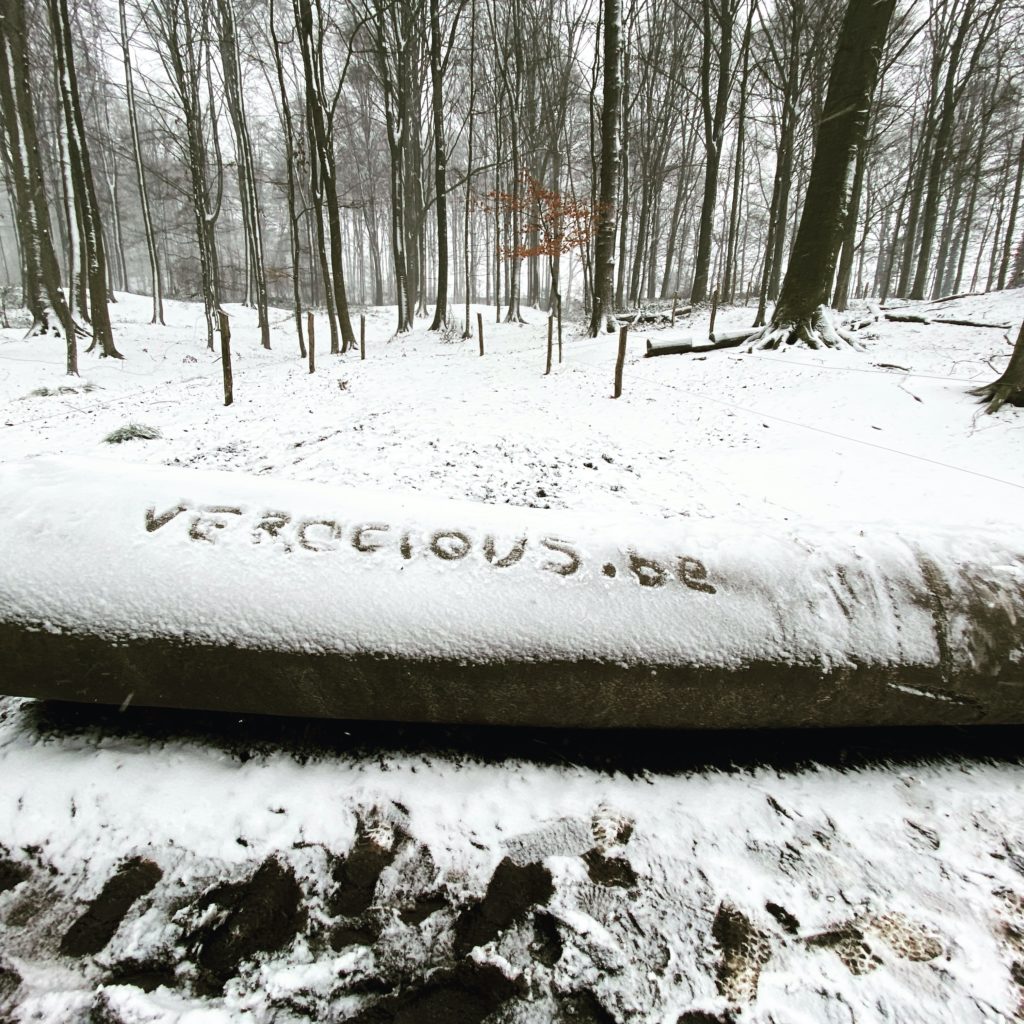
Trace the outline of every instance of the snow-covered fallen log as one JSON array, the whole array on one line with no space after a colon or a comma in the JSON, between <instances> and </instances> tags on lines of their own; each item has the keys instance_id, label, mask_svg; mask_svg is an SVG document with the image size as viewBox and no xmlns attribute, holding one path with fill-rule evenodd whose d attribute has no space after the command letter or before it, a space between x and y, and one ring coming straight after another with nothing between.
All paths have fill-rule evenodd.
<instances>
[{"instance_id":1,"label":"snow-covered fallen log","mask_svg":"<svg viewBox=\"0 0 1024 1024\"><path fill-rule=\"evenodd\" d=\"M933 318L923 314L913 313L893 313L884 313L885 320L900 323L914 323L928 325L962 326L982 329L1007 330L1011 329L1012 325L1007 323L995 323L972 320L961 318L937 317Z\"/></svg>"},{"instance_id":2,"label":"snow-covered fallen log","mask_svg":"<svg viewBox=\"0 0 1024 1024\"><path fill-rule=\"evenodd\" d=\"M257 477L58 458L0 466L0 692L39 697L318 716L594 726L751 726L1024 722L1024 528L863 525L822 529L800 524L639 519L601 520L566 512L406 497Z\"/></svg>"},{"instance_id":3,"label":"snow-covered fallen log","mask_svg":"<svg viewBox=\"0 0 1024 1024\"><path fill-rule=\"evenodd\" d=\"M709 345L716 348L736 347L760 332L761 328L742 328L731 330L720 330L712 332L709 336Z\"/></svg>"},{"instance_id":4,"label":"snow-covered fallen log","mask_svg":"<svg viewBox=\"0 0 1024 1024\"><path fill-rule=\"evenodd\" d=\"M645 357L653 357L671 354L686 354L693 350L696 340L692 334L674 334L667 337L663 336L647 339Z\"/></svg>"},{"instance_id":5,"label":"snow-covered fallen log","mask_svg":"<svg viewBox=\"0 0 1024 1024\"><path fill-rule=\"evenodd\" d=\"M672 354L702 353L724 348L736 347L757 333L759 329L720 330L713 332L705 339L696 337L691 334L672 335L668 337L660 337L647 340L645 357L651 357Z\"/></svg>"}]
</instances>

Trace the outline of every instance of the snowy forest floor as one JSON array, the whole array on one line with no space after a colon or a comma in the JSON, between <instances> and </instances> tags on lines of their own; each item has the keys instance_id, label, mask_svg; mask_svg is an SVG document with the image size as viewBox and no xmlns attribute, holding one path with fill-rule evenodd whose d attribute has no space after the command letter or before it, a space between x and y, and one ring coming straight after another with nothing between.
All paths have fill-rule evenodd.
<instances>
[{"instance_id":1,"label":"snowy forest floor","mask_svg":"<svg viewBox=\"0 0 1024 1024\"><path fill-rule=\"evenodd\" d=\"M142 1024L246 1021L647 1022L662 1024L1024 1020L1024 819L1019 729L968 733L662 736L287 722L130 709L120 713L0 698L0 1020ZM485 309L486 351L423 331L392 339L393 309L367 310L367 357L328 355L326 323L318 321L316 373L299 360L292 319L276 310L271 352L260 349L253 311L232 307L235 405L222 407L220 361L206 349L200 308L168 301L165 327L148 325L148 299L126 295L111 309L123 363L82 354L80 379L65 377L62 341L0 331L3 461L60 452L500 503L578 510L598 519L629 513L797 523L1007 523L1024 515L1024 413L1009 407L989 417L966 391L1003 371L1024 307L1024 290L914 307L928 315L1013 325L1012 330L881 322L860 332L865 351L745 353L742 349L643 359L645 332L631 333L621 400L611 401L615 338L583 339L566 323L563 363L544 378L545 315L526 310L527 325L497 325ZM108 446L103 438L132 422L161 435ZM752 309L724 309L718 327L747 326ZM700 309L675 330L702 334L708 313Z\"/></svg>"}]
</instances>

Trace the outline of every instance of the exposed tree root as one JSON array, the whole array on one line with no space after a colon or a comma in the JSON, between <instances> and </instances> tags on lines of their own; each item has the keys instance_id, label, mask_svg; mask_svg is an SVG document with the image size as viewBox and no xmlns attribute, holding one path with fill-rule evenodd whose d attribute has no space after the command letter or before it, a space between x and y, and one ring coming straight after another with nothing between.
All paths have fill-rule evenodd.
<instances>
[{"instance_id":1,"label":"exposed tree root","mask_svg":"<svg viewBox=\"0 0 1024 1024\"><path fill-rule=\"evenodd\" d=\"M819 306L807 317L802 317L795 320L773 318L772 322L748 342L748 351L777 349L785 345L801 344L812 349L831 348L840 348L847 345L858 350L863 350L863 346L850 334L836 325L831 310L824 306Z\"/></svg>"},{"instance_id":2,"label":"exposed tree root","mask_svg":"<svg viewBox=\"0 0 1024 1024\"><path fill-rule=\"evenodd\" d=\"M982 401L988 403L984 411L988 414L994 413L1006 403L1019 407L1024 407L1024 385L1016 385L1012 382L1004 381L1002 377L990 384L970 390L970 394L978 397Z\"/></svg>"},{"instance_id":3,"label":"exposed tree root","mask_svg":"<svg viewBox=\"0 0 1024 1024\"><path fill-rule=\"evenodd\" d=\"M994 413L1006 403L1019 407L1024 406L1024 323L1022 323L1009 364L1003 374L992 383L973 389L969 393L988 403L985 409L986 414Z\"/></svg>"}]
</instances>

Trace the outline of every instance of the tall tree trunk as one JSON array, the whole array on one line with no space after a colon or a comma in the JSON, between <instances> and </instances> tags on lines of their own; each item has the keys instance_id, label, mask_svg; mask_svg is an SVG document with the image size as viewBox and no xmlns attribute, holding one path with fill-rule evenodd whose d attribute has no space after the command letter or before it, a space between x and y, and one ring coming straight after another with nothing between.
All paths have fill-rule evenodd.
<instances>
[{"instance_id":1,"label":"tall tree trunk","mask_svg":"<svg viewBox=\"0 0 1024 1024\"><path fill-rule=\"evenodd\" d=\"M795 339L814 346L838 346L843 338L832 324L827 305L844 226L851 168L864 141L881 55L896 0L849 0L832 66L825 105L817 127L813 159L806 198L782 290L770 324L758 343L767 348Z\"/></svg>"},{"instance_id":2,"label":"tall tree trunk","mask_svg":"<svg viewBox=\"0 0 1024 1024\"><path fill-rule=\"evenodd\" d=\"M255 171L255 161L246 113L233 0L217 0L217 25L227 104L233 130L238 166L240 199L247 240L247 252L251 273L246 273L246 291L249 291L250 280L254 284L262 348L271 348L261 211Z\"/></svg>"},{"instance_id":3,"label":"tall tree trunk","mask_svg":"<svg viewBox=\"0 0 1024 1024\"><path fill-rule=\"evenodd\" d=\"M706 155L704 189L700 214L691 301L696 303L705 301L708 295L708 281L714 225L714 216L718 199L718 180L731 80L733 32L737 0L718 0L717 25L712 29L711 11L713 0L702 0L704 35L701 65L701 102L703 114ZM711 49L717 37L719 52L717 83L713 107L710 93L711 85Z\"/></svg>"},{"instance_id":4,"label":"tall tree trunk","mask_svg":"<svg viewBox=\"0 0 1024 1024\"><path fill-rule=\"evenodd\" d=\"M597 223L594 263L594 292L590 328L590 336L597 337L604 319L610 320L615 257L614 252L616 220L616 194L619 172L618 122L620 99L620 27L621 15L620 0L602 0L603 36L603 62L604 74L601 125L601 145L598 202L595 212Z\"/></svg>"},{"instance_id":5,"label":"tall tree trunk","mask_svg":"<svg viewBox=\"0 0 1024 1024\"><path fill-rule=\"evenodd\" d=\"M295 159L296 155L292 122L280 50L280 41L276 32L274 0L270 0L269 23L273 55L278 84L278 95L281 106L281 119L285 145L286 180L293 294L293 309L301 359L306 359L307 353L304 338L300 276L301 251L299 241L299 226L296 205Z\"/></svg>"},{"instance_id":6,"label":"tall tree trunk","mask_svg":"<svg viewBox=\"0 0 1024 1024\"><path fill-rule=\"evenodd\" d=\"M1001 290L1006 287L1015 232L1017 217L1021 200L1022 184L1024 180L1024 136L1022 136L1018 155L1015 182L1008 219L1002 258L1000 264L997 288Z\"/></svg>"},{"instance_id":7,"label":"tall tree trunk","mask_svg":"<svg viewBox=\"0 0 1024 1024\"><path fill-rule=\"evenodd\" d=\"M314 43L312 0L293 0L297 32L299 39L307 96L307 115L309 123L311 159L318 163L318 176L328 216L331 268L334 305L342 340L341 352L356 344L350 320L345 285L342 250L341 221L336 188L336 168L331 127L328 121L322 70L322 56L319 37Z\"/></svg>"},{"instance_id":8,"label":"tall tree trunk","mask_svg":"<svg viewBox=\"0 0 1024 1024\"><path fill-rule=\"evenodd\" d=\"M967 36L973 24L976 0L966 0L965 7L959 15L959 26L949 55L941 100L941 106L929 164L921 224L921 239L914 278L909 297L913 299L923 299L931 266L932 248L938 220L942 178L945 170L949 144L952 134L956 109L957 74L961 72L960 61Z\"/></svg>"},{"instance_id":9,"label":"tall tree trunk","mask_svg":"<svg viewBox=\"0 0 1024 1024\"><path fill-rule=\"evenodd\" d=\"M472 181L473 173L476 82L475 70L476 52L476 0L471 0L470 21L469 64L468 68L469 82L467 141L467 156L466 189L464 211L463 238L465 285L465 309L463 338L472 338L471 312L471 277L470 230L472 199Z\"/></svg>"},{"instance_id":10,"label":"tall tree trunk","mask_svg":"<svg viewBox=\"0 0 1024 1024\"><path fill-rule=\"evenodd\" d=\"M432 108L435 158L435 205L437 240L437 290L434 316L429 329L434 331L439 330L447 320L448 282L448 231L446 169L446 148L444 127L442 79L442 49L440 25L439 0L429 0L430 40L431 104Z\"/></svg>"},{"instance_id":11,"label":"tall tree trunk","mask_svg":"<svg viewBox=\"0 0 1024 1024\"><path fill-rule=\"evenodd\" d=\"M846 311L849 300L850 283L856 246L857 226L867 160L867 146L860 146L856 155L853 182L845 218L839 263L833 301L834 308L838 311Z\"/></svg>"},{"instance_id":12,"label":"tall tree trunk","mask_svg":"<svg viewBox=\"0 0 1024 1024\"><path fill-rule=\"evenodd\" d=\"M83 240L88 262L88 279L93 340L90 349L98 345L103 356L123 358L114 343L107 302L108 295L106 258L97 197L82 116L78 101L78 88L66 0L47 0L54 43L54 52L61 88L61 97L68 137L68 147L76 202L80 210L84 228Z\"/></svg>"},{"instance_id":13,"label":"tall tree trunk","mask_svg":"<svg viewBox=\"0 0 1024 1024\"><path fill-rule=\"evenodd\" d=\"M9 169L14 182L27 286L25 300L34 319L29 334L46 331L49 326L48 311L43 299L44 291L50 309L57 318L65 335L67 356L66 367L68 374L77 374L77 352L76 327L60 284L60 269L53 243L38 136L29 88L31 60L23 0L9 0L0 22L0 120L7 143L10 160Z\"/></svg>"},{"instance_id":14,"label":"tall tree trunk","mask_svg":"<svg viewBox=\"0 0 1024 1024\"><path fill-rule=\"evenodd\" d=\"M133 155L145 237L151 272L153 306L151 323L164 324L163 303L163 287L158 253L150 209L145 170L142 154L135 97L129 40L127 28L125 0L118 0L120 36L125 75L128 115L132 141Z\"/></svg>"}]
</instances>

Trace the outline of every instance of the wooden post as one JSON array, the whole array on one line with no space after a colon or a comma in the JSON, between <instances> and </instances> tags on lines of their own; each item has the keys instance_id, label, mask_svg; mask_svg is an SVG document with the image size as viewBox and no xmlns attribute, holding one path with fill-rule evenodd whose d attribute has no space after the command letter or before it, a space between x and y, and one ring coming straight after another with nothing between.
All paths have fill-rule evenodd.
<instances>
[{"instance_id":1,"label":"wooden post","mask_svg":"<svg viewBox=\"0 0 1024 1024\"><path fill-rule=\"evenodd\" d=\"M312 311L308 311L307 316L308 351L309 357L309 373L314 373L315 369L315 346L314 317Z\"/></svg>"},{"instance_id":2,"label":"wooden post","mask_svg":"<svg viewBox=\"0 0 1024 1024\"><path fill-rule=\"evenodd\" d=\"M547 325L547 341L546 364L545 375L551 374L553 353L553 335L554 317L549 315Z\"/></svg>"},{"instance_id":3,"label":"wooden post","mask_svg":"<svg viewBox=\"0 0 1024 1024\"><path fill-rule=\"evenodd\" d=\"M360 359L365 361L365 314L360 314Z\"/></svg>"},{"instance_id":4,"label":"wooden post","mask_svg":"<svg viewBox=\"0 0 1024 1024\"><path fill-rule=\"evenodd\" d=\"M562 306L561 295L557 294L557 301L558 337L558 361L561 365L563 357L563 345L562 322Z\"/></svg>"},{"instance_id":5,"label":"wooden post","mask_svg":"<svg viewBox=\"0 0 1024 1024\"><path fill-rule=\"evenodd\" d=\"M714 330L719 298L719 292L717 288L713 291L712 299L712 303L709 330L709 337L713 334Z\"/></svg>"},{"instance_id":6,"label":"wooden post","mask_svg":"<svg viewBox=\"0 0 1024 1024\"><path fill-rule=\"evenodd\" d=\"M674 322L676 318L677 312L678 295L674 295L673 301L670 324L671 328L674 328Z\"/></svg>"},{"instance_id":7,"label":"wooden post","mask_svg":"<svg viewBox=\"0 0 1024 1024\"><path fill-rule=\"evenodd\" d=\"M479 355L484 356L484 333L482 313L478 312L477 315L479 344Z\"/></svg>"},{"instance_id":8,"label":"wooden post","mask_svg":"<svg viewBox=\"0 0 1024 1024\"><path fill-rule=\"evenodd\" d=\"M628 327L624 325L620 329L619 334L618 351L615 369L614 392L613 397L617 399L621 396L622 390L622 382L623 370L626 352L626 346Z\"/></svg>"},{"instance_id":9,"label":"wooden post","mask_svg":"<svg viewBox=\"0 0 1024 1024\"><path fill-rule=\"evenodd\" d=\"M230 406L233 401L233 382L230 343L230 329L228 316L222 309L218 309L218 315L220 335L224 394L224 406Z\"/></svg>"}]
</instances>

